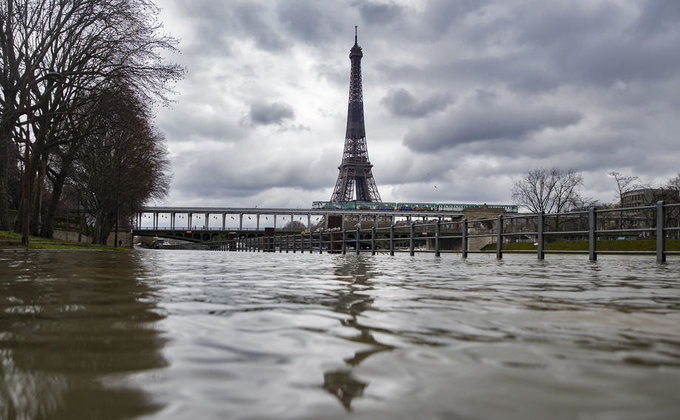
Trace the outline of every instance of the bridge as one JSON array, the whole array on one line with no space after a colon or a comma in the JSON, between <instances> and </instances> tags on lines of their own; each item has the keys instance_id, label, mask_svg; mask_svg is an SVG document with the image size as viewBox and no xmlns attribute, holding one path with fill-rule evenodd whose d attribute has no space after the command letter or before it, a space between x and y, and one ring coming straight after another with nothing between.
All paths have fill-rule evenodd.
<instances>
[{"instance_id":1,"label":"bridge","mask_svg":"<svg viewBox=\"0 0 680 420\"><path fill-rule=\"evenodd\" d=\"M264 235L265 228L273 229L280 233L300 233L299 226L304 226L306 231L310 232L316 228L338 228L342 229L372 222L376 228L381 220L393 224L401 220L409 222L416 220L428 221L433 219L443 221L448 220L452 221L461 219L464 211L456 210L445 211L437 210L401 210L317 209L218 207L175 207L149 206L141 209L133 218L132 235L161 237L196 242L206 242L223 241L235 237L251 237Z\"/></svg>"}]
</instances>

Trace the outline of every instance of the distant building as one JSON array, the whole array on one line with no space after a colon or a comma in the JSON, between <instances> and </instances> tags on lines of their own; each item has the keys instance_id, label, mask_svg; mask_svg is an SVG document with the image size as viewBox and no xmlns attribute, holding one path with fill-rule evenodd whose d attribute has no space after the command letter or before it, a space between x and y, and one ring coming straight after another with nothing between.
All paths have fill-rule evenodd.
<instances>
[{"instance_id":1,"label":"distant building","mask_svg":"<svg viewBox=\"0 0 680 420\"><path fill-rule=\"evenodd\" d=\"M622 207L634 207L654 205L657 202L661 200L671 203L680 201L680 196L678 191L676 190L664 188L644 188L640 189L632 190L622 194Z\"/></svg>"}]
</instances>

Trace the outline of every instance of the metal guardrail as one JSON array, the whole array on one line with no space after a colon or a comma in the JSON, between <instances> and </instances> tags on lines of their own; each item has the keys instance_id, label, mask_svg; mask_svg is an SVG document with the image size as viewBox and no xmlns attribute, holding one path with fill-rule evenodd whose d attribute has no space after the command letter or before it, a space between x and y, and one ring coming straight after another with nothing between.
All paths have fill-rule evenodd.
<instances>
[{"instance_id":1,"label":"metal guardrail","mask_svg":"<svg viewBox=\"0 0 680 420\"><path fill-rule=\"evenodd\" d=\"M408 252L411 256L418 252L430 252L440 257L441 253L461 253L464 259L471 253L495 253L498 259L502 259L504 253L535 253L538 259L544 259L546 253L559 254L588 254L590 261L596 261L599 254L655 254L657 262L665 262L668 255L680 255L679 251L670 251L666 249L667 236L674 234L680 239L680 204L665 204L661 201L653 206L607 209L591 208L587 210L552 214L543 213L502 215L494 218L472 220L423 222L367 228L319 230L311 233L235 238L225 242L211 244L214 249L256 252L329 252L345 254L350 250L357 254L362 252L383 253ZM628 237L632 236L655 239L657 248L652 251L616 251L598 250L598 240L619 236ZM546 250L546 238L586 238L588 245L587 250ZM504 242L534 240L535 250L504 250ZM470 242L476 240L497 245L495 250L471 249ZM449 241L449 247L442 247L443 241ZM458 242L459 246L451 246L451 241Z\"/></svg>"}]
</instances>

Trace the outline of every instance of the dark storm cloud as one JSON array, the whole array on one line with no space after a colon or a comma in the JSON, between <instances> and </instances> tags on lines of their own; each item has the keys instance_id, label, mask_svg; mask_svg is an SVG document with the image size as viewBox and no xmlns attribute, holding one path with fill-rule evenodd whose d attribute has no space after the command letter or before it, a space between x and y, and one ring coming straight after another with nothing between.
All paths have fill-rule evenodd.
<instances>
[{"instance_id":1,"label":"dark storm cloud","mask_svg":"<svg viewBox=\"0 0 680 420\"><path fill-rule=\"evenodd\" d=\"M678 29L678 23L680 20L680 3L676 0L659 0L648 2L642 10L636 23L636 28L641 35L647 37L663 36L668 33L677 33Z\"/></svg>"},{"instance_id":2,"label":"dark storm cloud","mask_svg":"<svg viewBox=\"0 0 680 420\"><path fill-rule=\"evenodd\" d=\"M309 172L324 174L323 168L337 164L334 158L324 155L309 159L282 159L280 155L249 154L250 150L226 148L214 153L206 153L202 151L190 151L183 154L175 169L175 184L190 197L236 197L240 198L252 196L266 190L290 187L311 190L322 188L333 182L337 173L320 176L309 176ZM224 164L224 155L230 156L230 162L249 162L249 165ZM195 176L199 176L202 181L197 183ZM198 165L201 171L195 170Z\"/></svg>"},{"instance_id":3,"label":"dark storm cloud","mask_svg":"<svg viewBox=\"0 0 680 420\"><path fill-rule=\"evenodd\" d=\"M276 102L268 104L260 103L251 104L249 116L253 125L261 125L280 124L287 119L294 119L295 113L290 105L283 103Z\"/></svg>"},{"instance_id":4,"label":"dark storm cloud","mask_svg":"<svg viewBox=\"0 0 680 420\"><path fill-rule=\"evenodd\" d=\"M186 0L181 2L183 11L189 19L194 20L199 31L197 40L190 48L199 52L222 55L231 53L232 43L244 38L253 40L256 46L261 49L274 52L284 50L288 45L271 24L268 17L269 9L263 5L246 1L237 1L226 3L220 0L201 0L200 4Z\"/></svg>"},{"instance_id":5,"label":"dark storm cloud","mask_svg":"<svg viewBox=\"0 0 680 420\"><path fill-rule=\"evenodd\" d=\"M359 41L364 50L363 71L367 129L371 132L368 146L382 198L390 199L389 191L406 199L421 190L434 198L446 184L455 200L509 201L510 180L537 166L573 166L595 181L611 170L638 175L646 182L677 173L680 92L680 1L676 0L425 0L341 0L330 2L294 0L201 0L163 0L175 5L175 21L187 34L181 61L190 69L176 113L161 117L177 170L173 190L196 197L256 197L266 191L292 187L311 196L326 188L319 200L330 195L341 158L350 64L347 55L353 42L353 25L359 25ZM228 168L212 156L232 156L241 167ZM196 148L228 146L234 149L197 153L190 152L194 140ZM280 159L280 144L287 144L295 159ZM255 138L259 147L248 154L238 148ZM288 193L281 193L280 202L293 202ZM491 190L478 183L494 183Z\"/></svg>"},{"instance_id":6,"label":"dark storm cloud","mask_svg":"<svg viewBox=\"0 0 680 420\"><path fill-rule=\"evenodd\" d=\"M381 101L381 104L385 106L394 116L402 116L414 118L424 117L435 112L443 110L454 101L448 93L436 94L419 101L408 91L402 88L402 89L391 90Z\"/></svg>"},{"instance_id":7,"label":"dark storm cloud","mask_svg":"<svg viewBox=\"0 0 680 420\"><path fill-rule=\"evenodd\" d=\"M425 2L424 7L424 11L420 14L413 13L410 17L410 24L407 29L406 33L418 39L426 41L437 40L443 37L463 19L470 14L480 13L489 2L485 0L460 0L456 1L444 0L433 0Z\"/></svg>"},{"instance_id":8,"label":"dark storm cloud","mask_svg":"<svg viewBox=\"0 0 680 420\"><path fill-rule=\"evenodd\" d=\"M450 148L465 143L502 139L520 139L529 134L548 128L562 128L576 123L582 118L578 112L543 106L524 104L508 101L503 103L492 93L481 91L456 109L439 118L430 120L419 128L406 134L404 144L411 150L420 152L435 153L441 149Z\"/></svg>"},{"instance_id":9,"label":"dark storm cloud","mask_svg":"<svg viewBox=\"0 0 680 420\"><path fill-rule=\"evenodd\" d=\"M680 63L677 45L680 41L680 27L677 23L680 13L677 1L660 1L643 2L638 13L631 13L615 3L605 2L589 7L575 7L567 3L547 4L543 7L532 9L527 13L517 13L514 22L518 45L530 48L534 56L543 60L544 70L555 75L562 83L579 84L584 83L603 87L619 81L653 80L675 74ZM675 25L666 24L672 21Z\"/></svg>"},{"instance_id":10,"label":"dark storm cloud","mask_svg":"<svg viewBox=\"0 0 680 420\"><path fill-rule=\"evenodd\" d=\"M363 21L369 24L383 24L391 22L401 17L404 10L402 7L393 3L359 2L355 3L355 5L359 10Z\"/></svg>"},{"instance_id":11,"label":"dark storm cloud","mask_svg":"<svg viewBox=\"0 0 680 420\"><path fill-rule=\"evenodd\" d=\"M323 44L336 37L337 34L343 32L343 27L337 14L331 12L334 8L334 2L321 2L298 0L290 1L280 2L277 7L279 23L285 28L286 32L293 37L295 41L315 45Z\"/></svg>"}]
</instances>

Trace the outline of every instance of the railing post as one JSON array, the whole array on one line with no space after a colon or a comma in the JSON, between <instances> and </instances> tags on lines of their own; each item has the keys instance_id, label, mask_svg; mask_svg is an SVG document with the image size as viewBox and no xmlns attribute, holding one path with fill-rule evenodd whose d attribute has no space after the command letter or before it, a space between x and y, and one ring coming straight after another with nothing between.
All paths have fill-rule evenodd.
<instances>
[{"instance_id":1,"label":"railing post","mask_svg":"<svg viewBox=\"0 0 680 420\"><path fill-rule=\"evenodd\" d=\"M597 234L596 229L597 227L596 212L594 207L590 207L588 215L589 225L589 261L597 261Z\"/></svg>"},{"instance_id":2,"label":"railing post","mask_svg":"<svg viewBox=\"0 0 680 420\"><path fill-rule=\"evenodd\" d=\"M503 239L503 217L504 216L500 215L497 218L497 255L496 253L497 259L502 259L503 255L502 245Z\"/></svg>"},{"instance_id":3,"label":"railing post","mask_svg":"<svg viewBox=\"0 0 680 420\"><path fill-rule=\"evenodd\" d=\"M330 253L333 253L334 245L334 231L331 231L329 234L329 250L326 252Z\"/></svg>"},{"instance_id":4,"label":"railing post","mask_svg":"<svg viewBox=\"0 0 680 420\"><path fill-rule=\"evenodd\" d=\"M319 234L319 254L322 254L323 252L323 231L320 231Z\"/></svg>"},{"instance_id":5,"label":"railing post","mask_svg":"<svg viewBox=\"0 0 680 420\"><path fill-rule=\"evenodd\" d=\"M292 236L292 252L295 253L296 253L296 236L294 233Z\"/></svg>"},{"instance_id":6,"label":"railing post","mask_svg":"<svg viewBox=\"0 0 680 420\"><path fill-rule=\"evenodd\" d=\"M461 240L462 254L462 258L467 258L468 256L468 223L467 219L463 219L462 230L462 236Z\"/></svg>"},{"instance_id":7,"label":"railing post","mask_svg":"<svg viewBox=\"0 0 680 420\"><path fill-rule=\"evenodd\" d=\"M544 250L544 212L542 211L537 214L537 257L539 260L543 260L545 255Z\"/></svg>"},{"instance_id":8,"label":"railing post","mask_svg":"<svg viewBox=\"0 0 680 420\"><path fill-rule=\"evenodd\" d=\"M375 255L376 253L376 243L375 239L376 235L376 230L375 225L372 229L371 234L371 245L372 255Z\"/></svg>"},{"instance_id":9,"label":"railing post","mask_svg":"<svg viewBox=\"0 0 680 420\"><path fill-rule=\"evenodd\" d=\"M411 222L410 227L410 243L409 247L411 256L414 256L415 250L414 251L415 246L414 242L415 228L415 222Z\"/></svg>"},{"instance_id":10,"label":"railing post","mask_svg":"<svg viewBox=\"0 0 680 420\"><path fill-rule=\"evenodd\" d=\"M313 252L313 233L311 229L310 228L309 237L309 246L310 254L314 253Z\"/></svg>"},{"instance_id":11,"label":"railing post","mask_svg":"<svg viewBox=\"0 0 680 420\"><path fill-rule=\"evenodd\" d=\"M435 255L436 257L440 257L440 234L441 220L438 219L435 226Z\"/></svg>"},{"instance_id":12,"label":"railing post","mask_svg":"<svg viewBox=\"0 0 680 420\"><path fill-rule=\"evenodd\" d=\"M356 254L358 255L360 252L360 227L357 227L356 238Z\"/></svg>"},{"instance_id":13,"label":"railing post","mask_svg":"<svg viewBox=\"0 0 680 420\"><path fill-rule=\"evenodd\" d=\"M393 222L390 226L389 246L391 256L394 256L394 226Z\"/></svg>"},{"instance_id":14,"label":"railing post","mask_svg":"<svg viewBox=\"0 0 680 420\"><path fill-rule=\"evenodd\" d=\"M342 254L345 255L346 253L346 231L343 227L342 232Z\"/></svg>"},{"instance_id":15,"label":"railing post","mask_svg":"<svg viewBox=\"0 0 680 420\"><path fill-rule=\"evenodd\" d=\"M656 234L656 259L658 263L666 263L666 243L664 230L665 224L664 205L664 201L657 201L657 211Z\"/></svg>"}]
</instances>

